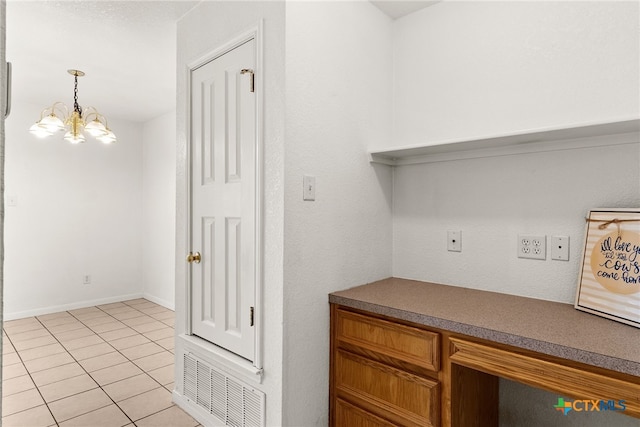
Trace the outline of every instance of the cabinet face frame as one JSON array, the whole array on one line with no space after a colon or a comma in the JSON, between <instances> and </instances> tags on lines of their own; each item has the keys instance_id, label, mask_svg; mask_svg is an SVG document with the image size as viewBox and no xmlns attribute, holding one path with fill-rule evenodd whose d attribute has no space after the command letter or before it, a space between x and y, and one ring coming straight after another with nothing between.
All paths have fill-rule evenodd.
<instances>
[{"instance_id":1,"label":"cabinet face frame","mask_svg":"<svg viewBox=\"0 0 640 427\"><path fill-rule=\"evenodd\" d=\"M330 411L330 426L336 426L336 379L335 355L339 348L337 325L338 310L392 323L416 328L427 333L437 333L440 338L440 371L436 374L440 384L440 424L444 427L486 427L498 425L498 397L499 377L505 378L577 399L619 399L627 401L625 415L640 418L640 381L637 377L567 360L540 354L532 351L423 326L363 311L331 304ZM466 402L463 409L459 402Z\"/></svg>"}]
</instances>

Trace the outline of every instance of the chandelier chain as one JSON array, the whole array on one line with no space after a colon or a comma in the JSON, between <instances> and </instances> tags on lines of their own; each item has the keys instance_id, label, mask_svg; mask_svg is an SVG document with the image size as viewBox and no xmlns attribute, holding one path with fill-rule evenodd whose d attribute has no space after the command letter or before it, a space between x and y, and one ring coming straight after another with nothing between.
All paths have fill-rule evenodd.
<instances>
[{"instance_id":1,"label":"chandelier chain","mask_svg":"<svg viewBox=\"0 0 640 427\"><path fill-rule=\"evenodd\" d=\"M78 104L78 76L76 72L74 79L74 111L76 111L80 114L81 114L81 110Z\"/></svg>"}]
</instances>

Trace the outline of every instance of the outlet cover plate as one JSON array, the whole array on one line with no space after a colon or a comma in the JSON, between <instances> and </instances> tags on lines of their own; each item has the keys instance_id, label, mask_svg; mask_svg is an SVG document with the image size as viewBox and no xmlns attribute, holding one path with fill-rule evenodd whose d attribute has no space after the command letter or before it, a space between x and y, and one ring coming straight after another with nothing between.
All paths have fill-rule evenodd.
<instances>
[{"instance_id":1,"label":"outlet cover plate","mask_svg":"<svg viewBox=\"0 0 640 427\"><path fill-rule=\"evenodd\" d=\"M569 236L551 236L551 259L554 260L569 261L569 249L570 247Z\"/></svg>"},{"instance_id":2,"label":"outlet cover plate","mask_svg":"<svg viewBox=\"0 0 640 427\"><path fill-rule=\"evenodd\" d=\"M521 258L542 260L546 260L546 235L518 235L517 256Z\"/></svg>"},{"instance_id":3,"label":"outlet cover plate","mask_svg":"<svg viewBox=\"0 0 640 427\"><path fill-rule=\"evenodd\" d=\"M456 231L449 230L447 233L447 250L455 252L461 252L461 231Z\"/></svg>"}]
</instances>

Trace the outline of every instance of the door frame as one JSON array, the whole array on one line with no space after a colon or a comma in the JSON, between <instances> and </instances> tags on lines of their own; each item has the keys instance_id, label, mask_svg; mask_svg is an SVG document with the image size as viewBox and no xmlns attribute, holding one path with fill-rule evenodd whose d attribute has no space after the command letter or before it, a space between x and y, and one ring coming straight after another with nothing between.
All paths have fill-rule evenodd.
<instances>
[{"instance_id":1,"label":"door frame","mask_svg":"<svg viewBox=\"0 0 640 427\"><path fill-rule=\"evenodd\" d=\"M186 84L186 160L185 180L186 184L185 211L185 247L187 251L193 250L191 239L192 225L191 216L192 212L191 205L192 196L191 189L191 174L192 170L191 149L191 106L192 72L199 67L227 53L245 43L254 40L255 44L255 67L254 74L256 105L256 115L255 138L256 149L255 164L255 253L255 299L254 316L255 338L255 353L252 365L261 371L263 364L263 348L262 344L263 328L262 324L263 314L263 205L264 201L263 174L264 97L263 69L263 20L259 20L257 25L233 38L221 46L207 53L187 64L185 68ZM187 267L186 271L185 284L185 309L183 317L186 335L192 335L191 310L192 301L191 284L191 268Z\"/></svg>"}]
</instances>

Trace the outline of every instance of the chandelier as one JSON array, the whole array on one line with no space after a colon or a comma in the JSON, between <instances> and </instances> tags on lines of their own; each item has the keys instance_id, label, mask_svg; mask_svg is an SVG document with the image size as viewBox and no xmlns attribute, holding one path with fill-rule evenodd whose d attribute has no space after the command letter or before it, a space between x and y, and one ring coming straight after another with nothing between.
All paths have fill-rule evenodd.
<instances>
[{"instance_id":1,"label":"chandelier","mask_svg":"<svg viewBox=\"0 0 640 427\"><path fill-rule=\"evenodd\" d=\"M44 137L53 135L54 133L66 130L64 139L72 144L76 144L85 142L84 132L88 133L103 143L108 144L116 142L116 135L108 128L106 118L102 115L93 107L87 107L83 110L78 103L78 78L85 75L84 71L70 69L68 73L74 76L74 100L73 111L69 114L69 110L65 104L61 102L56 102L51 106L44 109L41 113L40 118L28 131L39 137Z\"/></svg>"}]
</instances>

